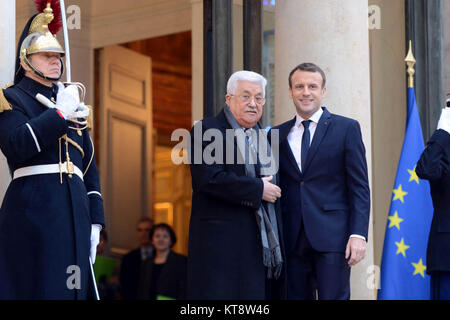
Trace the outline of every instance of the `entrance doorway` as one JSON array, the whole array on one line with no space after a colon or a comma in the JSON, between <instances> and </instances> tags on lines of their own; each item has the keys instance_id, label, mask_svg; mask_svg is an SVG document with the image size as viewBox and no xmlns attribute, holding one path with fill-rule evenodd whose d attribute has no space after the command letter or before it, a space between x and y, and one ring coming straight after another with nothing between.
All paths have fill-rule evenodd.
<instances>
[{"instance_id":1,"label":"entrance doorway","mask_svg":"<svg viewBox=\"0 0 450 320\"><path fill-rule=\"evenodd\" d=\"M157 223L164 222L174 227L178 240L173 250L179 253L187 254L188 231L191 197L191 185L189 167L185 165L178 166L173 164L170 157L171 149L177 142L170 141L172 131L178 128L191 129L191 35L190 31L127 43L96 50L96 95L95 128L95 141L105 204L105 211L109 240L108 244L111 254L119 256L138 246L135 231L137 219L146 216L151 218ZM119 52L114 63L109 60L111 51Z\"/></svg>"}]
</instances>

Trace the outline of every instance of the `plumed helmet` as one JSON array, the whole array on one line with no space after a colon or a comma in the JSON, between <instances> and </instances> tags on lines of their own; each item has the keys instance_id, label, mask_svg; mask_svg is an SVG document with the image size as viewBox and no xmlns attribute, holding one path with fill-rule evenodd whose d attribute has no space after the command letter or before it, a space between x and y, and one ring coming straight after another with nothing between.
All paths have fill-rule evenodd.
<instances>
[{"instance_id":1,"label":"plumed helmet","mask_svg":"<svg viewBox=\"0 0 450 320\"><path fill-rule=\"evenodd\" d=\"M23 61L34 70L34 68L29 61L27 57L32 54L40 52L53 52L60 53L62 58L66 52L56 38L57 33L61 27L61 14L59 2L58 0L35 0L36 5L39 13L30 18L22 33L21 37L19 41L16 62L16 74L14 82L15 83L19 82L24 75L24 71L20 67L20 62Z\"/></svg>"},{"instance_id":2,"label":"plumed helmet","mask_svg":"<svg viewBox=\"0 0 450 320\"><path fill-rule=\"evenodd\" d=\"M63 56L65 52L61 45L59 43L55 35L50 32L48 25L54 18L50 4L49 2L46 8L43 13L38 14L33 20L30 27L29 31L29 35L23 41L21 46L20 53L21 57L29 55L34 53L41 52L54 52L59 53Z\"/></svg>"}]
</instances>

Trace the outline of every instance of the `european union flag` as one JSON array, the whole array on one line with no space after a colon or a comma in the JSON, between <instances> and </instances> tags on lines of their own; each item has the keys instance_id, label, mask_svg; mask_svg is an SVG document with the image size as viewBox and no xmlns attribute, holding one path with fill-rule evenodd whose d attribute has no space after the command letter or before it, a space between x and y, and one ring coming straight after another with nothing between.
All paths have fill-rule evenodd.
<instances>
[{"instance_id":1,"label":"european union flag","mask_svg":"<svg viewBox=\"0 0 450 320\"><path fill-rule=\"evenodd\" d=\"M378 294L378 299L383 300L397 299L408 300L430 299L430 280L426 272L426 249L433 211L430 189L428 181L419 179L415 171L416 164L424 148L424 144L420 122L416 104L414 88L410 87L408 91L408 110L405 136L397 171L386 229L382 259L380 288Z\"/></svg>"}]
</instances>

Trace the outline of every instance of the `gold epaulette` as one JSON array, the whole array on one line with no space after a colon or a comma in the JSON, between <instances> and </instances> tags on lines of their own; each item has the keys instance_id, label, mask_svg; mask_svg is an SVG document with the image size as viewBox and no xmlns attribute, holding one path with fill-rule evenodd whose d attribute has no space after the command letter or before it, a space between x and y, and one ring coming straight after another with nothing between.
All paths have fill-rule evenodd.
<instances>
[{"instance_id":1,"label":"gold epaulette","mask_svg":"<svg viewBox=\"0 0 450 320\"><path fill-rule=\"evenodd\" d=\"M0 90L0 113L6 110L12 110L12 108L10 104L3 94L3 90L13 85L14 84L11 84L1 89Z\"/></svg>"}]
</instances>

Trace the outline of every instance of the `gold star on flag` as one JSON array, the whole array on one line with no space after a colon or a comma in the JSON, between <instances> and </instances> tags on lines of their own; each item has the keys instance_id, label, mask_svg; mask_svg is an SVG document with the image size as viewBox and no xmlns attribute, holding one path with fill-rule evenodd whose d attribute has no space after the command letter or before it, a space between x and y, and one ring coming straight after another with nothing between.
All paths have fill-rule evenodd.
<instances>
[{"instance_id":1,"label":"gold star on flag","mask_svg":"<svg viewBox=\"0 0 450 320\"><path fill-rule=\"evenodd\" d=\"M414 180L418 185L419 183L419 176L418 178L416 171L415 172L416 168L416 165L413 169L413 170L408 169L408 171L410 175L409 182L413 181Z\"/></svg>"},{"instance_id":2,"label":"gold star on flag","mask_svg":"<svg viewBox=\"0 0 450 320\"><path fill-rule=\"evenodd\" d=\"M421 258L418 263L412 263L413 267L414 265L415 270L413 274L413 275L420 274L424 279L425 277L424 272L426 269L426 267L423 263Z\"/></svg>"},{"instance_id":3,"label":"gold star on flag","mask_svg":"<svg viewBox=\"0 0 450 320\"><path fill-rule=\"evenodd\" d=\"M406 257L406 255L405 251L411 247L407 245L404 242L404 238L402 238L400 242L395 242L395 243L397 246L397 250L396 254L402 253L403 256Z\"/></svg>"},{"instance_id":4,"label":"gold star on flag","mask_svg":"<svg viewBox=\"0 0 450 320\"><path fill-rule=\"evenodd\" d=\"M393 201L400 199L401 202L404 203L404 196L408 193L402 190L402 185L400 184L398 188L393 190L394 196Z\"/></svg>"},{"instance_id":5,"label":"gold star on flag","mask_svg":"<svg viewBox=\"0 0 450 320\"><path fill-rule=\"evenodd\" d=\"M393 226L397 227L398 230L400 230L400 223L405 219L398 217L398 213L396 210L393 216L388 216L388 221L389 219L390 223L388 227L389 228L393 227Z\"/></svg>"}]
</instances>

